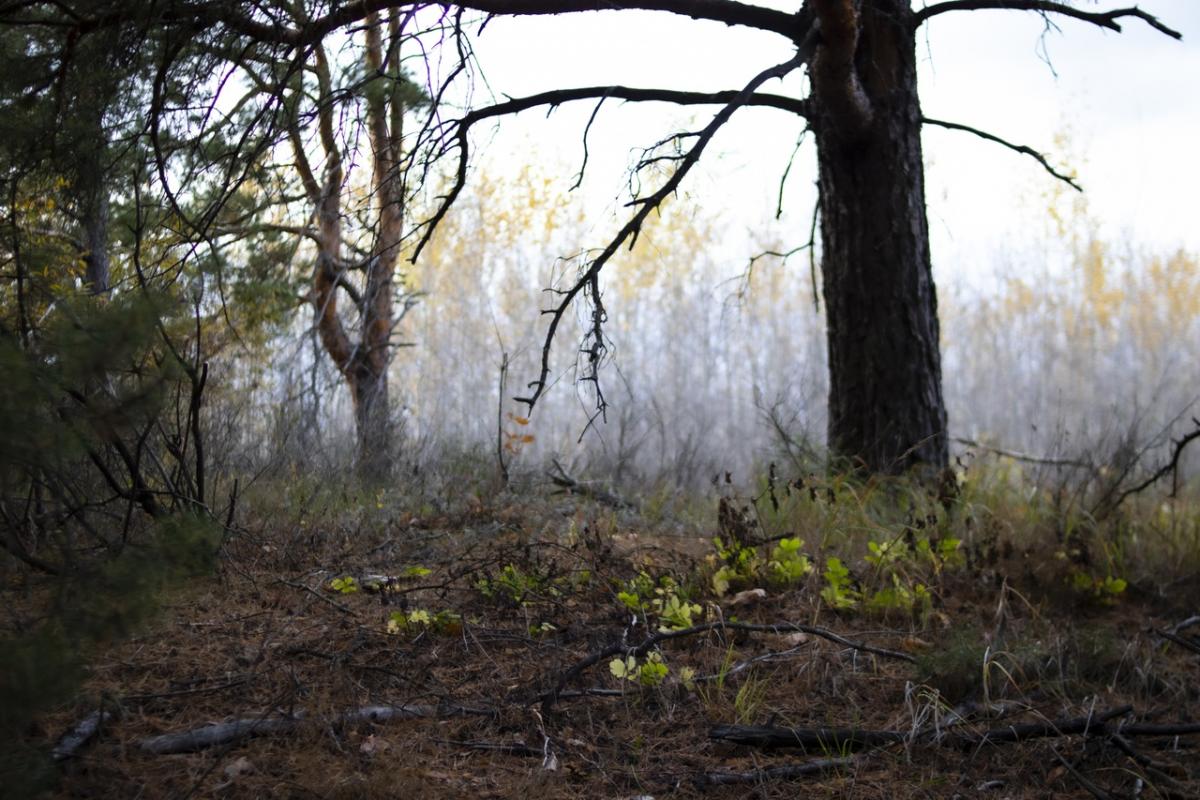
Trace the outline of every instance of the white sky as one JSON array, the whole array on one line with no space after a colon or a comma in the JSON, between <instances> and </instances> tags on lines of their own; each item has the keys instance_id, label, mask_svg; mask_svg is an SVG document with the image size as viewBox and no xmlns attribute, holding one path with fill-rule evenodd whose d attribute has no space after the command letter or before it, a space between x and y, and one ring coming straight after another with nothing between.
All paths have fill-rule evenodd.
<instances>
[{"instance_id":1,"label":"white sky","mask_svg":"<svg viewBox=\"0 0 1200 800\"><path fill-rule=\"evenodd\" d=\"M1046 34L1039 15L1016 11L952 12L933 18L925 27L920 44L922 104L926 116L965 123L1045 152L1054 164L1066 158L1078 170L1092 212L1108 234L1154 250L1200 249L1200 0L1143 0L1142 7L1185 35L1182 43L1170 39L1135 19L1124 20L1122 35L1067 18L1055 18L1062 31ZM476 47L491 89L498 95L520 96L554 88L613 84L713 91L739 88L754 74L791 56L791 45L781 36L651 12L601 12L554 17L491 20ZM1036 225L1053 180L1032 160L965 133L931 129L925 135L928 199L935 263L941 276L988 269L992 255ZM683 188L709 212L728 220L731 242L763 228L773 211L778 181L802 122L779 110L744 109L722 133ZM597 245L614 226L611 216L635 151L678 129L700 125L716 107L683 110L662 104L622 104L607 102L591 131L588 179L581 194L596 227L586 245ZM564 187L569 185L582 153L580 136L594 103L584 102L562 107L549 119L537 110L503 122L492 140L477 145L487 169L532 160L560 168ZM815 169L811 143L801 150L789 181L786 245L806 241ZM766 85L763 90L804 95L803 79ZM1055 135L1070 132L1069 153L1056 152ZM1076 4L1088 8L1125 7L1125 0Z\"/></svg>"}]
</instances>

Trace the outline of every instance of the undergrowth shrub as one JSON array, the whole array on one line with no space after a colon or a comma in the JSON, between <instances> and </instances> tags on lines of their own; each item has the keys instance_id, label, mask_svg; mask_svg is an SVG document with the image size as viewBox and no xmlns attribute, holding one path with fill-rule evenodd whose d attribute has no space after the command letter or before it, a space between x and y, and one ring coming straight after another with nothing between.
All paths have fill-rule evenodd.
<instances>
[{"instance_id":1,"label":"undergrowth shrub","mask_svg":"<svg viewBox=\"0 0 1200 800\"><path fill-rule=\"evenodd\" d=\"M39 712L72 699L96 650L144 626L158 608L163 595L191 577L211 571L223 533L208 505L213 497L198 432L204 367L182 355L199 344L177 337L187 322L186 311L167 296L133 292L105 301L65 296L47 311L45 326L19 339L0 326L0 439L0 571L7 575L12 612L0 638L0 738L9 743L0 755L6 790L25 797L54 779L46 753L24 740Z\"/></svg>"}]
</instances>

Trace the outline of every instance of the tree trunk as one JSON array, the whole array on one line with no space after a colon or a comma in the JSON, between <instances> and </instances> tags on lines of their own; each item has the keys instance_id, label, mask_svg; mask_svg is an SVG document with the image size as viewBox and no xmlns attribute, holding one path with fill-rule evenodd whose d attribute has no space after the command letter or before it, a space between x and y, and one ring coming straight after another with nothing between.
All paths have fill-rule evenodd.
<instances>
[{"instance_id":1,"label":"tree trunk","mask_svg":"<svg viewBox=\"0 0 1200 800\"><path fill-rule=\"evenodd\" d=\"M909 23L911 12L908 0L814 0L813 5L821 19L821 41L812 60L814 125L818 151L821 216L823 294L826 306L830 377L829 444L835 454L870 472L898 473L916 465L932 473L947 467L946 412L942 392L936 294L932 276L924 192L920 110L916 79L914 38Z\"/></svg>"},{"instance_id":2,"label":"tree trunk","mask_svg":"<svg viewBox=\"0 0 1200 800\"><path fill-rule=\"evenodd\" d=\"M389 396L386 369L378 375L366 364L360 364L352 381L357 439L357 471L365 482L376 483L386 479L391 469L392 427L389 411Z\"/></svg>"}]
</instances>

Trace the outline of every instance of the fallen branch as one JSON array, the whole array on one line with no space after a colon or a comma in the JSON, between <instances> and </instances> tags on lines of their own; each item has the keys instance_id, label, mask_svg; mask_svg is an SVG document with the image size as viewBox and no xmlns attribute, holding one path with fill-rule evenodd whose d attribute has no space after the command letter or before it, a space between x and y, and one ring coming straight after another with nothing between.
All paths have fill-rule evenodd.
<instances>
[{"instance_id":1,"label":"fallen branch","mask_svg":"<svg viewBox=\"0 0 1200 800\"><path fill-rule=\"evenodd\" d=\"M308 592L321 601L345 614L352 616L356 616L356 612L352 609L327 597L320 592L305 584L284 579L279 579L278 582L294 588Z\"/></svg>"},{"instance_id":2,"label":"fallen branch","mask_svg":"<svg viewBox=\"0 0 1200 800\"><path fill-rule=\"evenodd\" d=\"M790 780L852 767L858 759L854 757L821 759L793 765L783 765L741 772L719 771L699 773L693 781L699 786L733 785L744 784L757 784L767 780Z\"/></svg>"},{"instance_id":3,"label":"fallen branch","mask_svg":"<svg viewBox=\"0 0 1200 800\"><path fill-rule=\"evenodd\" d=\"M141 740L140 748L155 755L195 752L216 746L235 743L249 738L290 733L306 721L308 716L302 711L290 717L250 718L214 724L187 731L165 734ZM369 706L324 718L326 724L344 725L366 722L385 722L397 719L434 718L449 716L482 715L491 716L492 710L455 706L411 705L381 705Z\"/></svg>"},{"instance_id":4,"label":"fallen branch","mask_svg":"<svg viewBox=\"0 0 1200 800\"><path fill-rule=\"evenodd\" d=\"M713 622L676 630L660 631L649 636L635 647L622 643L609 646L582 659L564 673L553 690L540 696L544 714L556 703L567 684L591 667L607 658L618 656L641 657L662 642L713 631L735 631L782 634L800 632L826 639L854 650L873 654L878 656L915 663L916 659L907 653L885 649L847 639L825 628L794 623L758 624L727 622Z\"/></svg>"},{"instance_id":5,"label":"fallen branch","mask_svg":"<svg viewBox=\"0 0 1200 800\"><path fill-rule=\"evenodd\" d=\"M770 726L720 725L711 729L709 735L710 739L763 749L772 749L786 747L800 747L806 749L817 749L825 752L854 750L900 742L906 738L906 734L896 731L876 731L846 728L787 728Z\"/></svg>"},{"instance_id":6,"label":"fallen branch","mask_svg":"<svg viewBox=\"0 0 1200 800\"><path fill-rule=\"evenodd\" d=\"M74 757L83 747L91 741L104 725L112 718L112 714L106 711L96 710L87 715L68 732L61 737L51 751L52 760L61 761Z\"/></svg>"},{"instance_id":7,"label":"fallen branch","mask_svg":"<svg viewBox=\"0 0 1200 800\"><path fill-rule=\"evenodd\" d=\"M937 730L928 730L914 734L898 731L843 728L790 728L771 726L722 725L713 727L708 735L712 739L764 749L791 747L830 749L858 749L909 741L921 741L966 749L990 744L1011 743L1039 738L1051 738L1078 734L1097 735L1117 733L1127 736L1182 735L1200 732L1200 722L1180 725L1153 725L1131 724L1110 728L1108 722L1132 712L1132 706L1122 706L1102 713L1067 719L1010 725L975 734L946 734Z\"/></svg>"},{"instance_id":8,"label":"fallen branch","mask_svg":"<svg viewBox=\"0 0 1200 800\"><path fill-rule=\"evenodd\" d=\"M1160 724L1132 723L1121 727L1117 730L1121 735L1128 736L1153 737L1160 736L1180 736L1200 734L1200 722L1190 722L1187 723L1158 725Z\"/></svg>"},{"instance_id":9,"label":"fallen branch","mask_svg":"<svg viewBox=\"0 0 1200 800\"><path fill-rule=\"evenodd\" d=\"M1200 644L1166 630L1151 629L1152 633L1160 637L1194 653L1200 654Z\"/></svg>"},{"instance_id":10,"label":"fallen branch","mask_svg":"<svg viewBox=\"0 0 1200 800\"><path fill-rule=\"evenodd\" d=\"M488 752L496 752L509 755L533 757L543 757L542 749L532 747L522 742L508 743L499 743L480 741L462 741L434 739L433 742L444 745Z\"/></svg>"},{"instance_id":11,"label":"fallen branch","mask_svg":"<svg viewBox=\"0 0 1200 800\"><path fill-rule=\"evenodd\" d=\"M987 744L1010 743L1039 738L1052 738L1080 734L1100 734L1106 732L1106 722L1133 712L1132 706L1125 705L1102 713L1060 720L1018 724L989 730L981 734L963 734L944 738L948 743L966 747L981 746Z\"/></svg>"},{"instance_id":12,"label":"fallen branch","mask_svg":"<svg viewBox=\"0 0 1200 800\"><path fill-rule=\"evenodd\" d=\"M1077 769L1075 765L1065 759L1057 749L1051 747L1051 751L1059 762L1076 780L1086 791L1098 800L1113 800L1112 795L1100 787L1085 776Z\"/></svg>"},{"instance_id":13,"label":"fallen branch","mask_svg":"<svg viewBox=\"0 0 1200 800\"><path fill-rule=\"evenodd\" d=\"M602 504L621 510L638 511L637 505L617 495L600 488L581 483L569 475L556 459L551 461L558 474L546 472L551 482L569 492L593 499Z\"/></svg>"},{"instance_id":14,"label":"fallen branch","mask_svg":"<svg viewBox=\"0 0 1200 800\"><path fill-rule=\"evenodd\" d=\"M1060 458L1039 456L1022 453L985 444L974 439L955 437L953 441L968 447L988 452L1000 456L1010 458L1014 460L1038 465L1058 467L1070 467L1088 469L1094 469L1094 465L1087 461L1067 458Z\"/></svg>"}]
</instances>

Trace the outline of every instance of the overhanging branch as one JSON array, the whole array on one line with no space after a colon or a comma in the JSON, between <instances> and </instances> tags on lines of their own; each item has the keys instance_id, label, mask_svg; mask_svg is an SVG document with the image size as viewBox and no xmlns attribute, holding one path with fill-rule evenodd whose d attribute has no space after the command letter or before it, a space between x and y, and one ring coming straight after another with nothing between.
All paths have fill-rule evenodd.
<instances>
[{"instance_id":1,"label":"overhanging branch","mask_svg":"<svg viewBox=\"0 0 1200 800\"><path fill-rule=\"evenodd\" d=\"M730 0L468 0L447 4L461 8L499 16L549 15L608 10L643 10L662 11L695 19L704 19L731 25L745 26L776 33L798 42L808 30L805 16ZM233 31L261 42L303 47L315 43L334 31L361 21L371 14L387 9L413 7L421 4L416 0L362 0L343 5L323 16L310 21L301 27L284 27L258 20L235 10L236 4L187 5L166 17L189 17L199 23L220 23Z\"/></svg>"},{"instance_id":2,"label":"overhanging branch","mask_svg":"<svg viewBox=\"0 0 1200 800\"><path fill-rule=\"evenodd\" d=\"M1027 155L1034 159L1053 177L1064 182L1076 190L1082 192L1082 188L1071 176L1061 173L1054 168L1041 153L1027 146L1011 143L991 133L963 124L923 117L921 123L956 130L967 132L979 137L996 143L1021 154Z\"/></svg>"},{"instance_id":3,"label":"overhanging branch","mask_svg":"<svg viewBox=\"0 0 1200 800\"><path fill-rule=\"evenodd\" d=\"M1118 19L1125 18L1140 19L1153 28L1175 39L1182 39L1180 33L1162 23L1154 16L1136 7L1099 11L1088 11L1052 0L947 0L927 7L917 12L912 19L914 28L936 15L952 11L999 10L1018 10L1057 14L1076 19L1118 32L1123 31Z\"/></svg>"},{"instance_id":4,"label":"overhanging branch","mask_svg":"<svg viewBox=\"0 0 1200 800\"><path fill-rule=\"evenodd\" d=\"M475 124L488 119L515 114L538 107L554 107L570 101L611 98L633 102L664 102L682 105L698 105L729 104L743 95L745 91L725 90L711 93L617 86L596 86L549 91L521 98L513 98L495 105L473 110L457 120L447 123L446 128L453 133L454 144L440 148L443 154L453 147L458 150L459 158L454 182L434 214L425 224L426 229L414 250L413 261L417 259L438 226L465 186L467 169L469 162L469 130ZM775 108L805 117L807 110L806 101L781 95L750 91L737 105Z\"/></svg>"},{"instance_id":5,"label":"overhanging branch","mask_svg":"<svg viewBox=\"0 0 1200 800\"><path fill-rule=\"evenodd\" d=\"M599 275L612 256L627 243L632 249L646 219L668 197L674 193L718 130L730 119L736 110L747 104L758 88L769 80L784 77L804 64L803 56L797 55L787 61L758 73L741 91L737 92L698 134L693 145L680 160L677 168L657 191L645 198L635 198L637 211L606 246L586 267L572 286L560 292L558 303L543 312L551 317L543 344L539 377L528 385L532 390L527 397L513 398L532 409L547 387L550 371L550 354L557 328L565 314L579 295L586 291L591 295L593 305L592 324L583 351L589 354L588 374L582 379L598 382L599 354L603 349L600 328L604 315L599 296ZM604 405L602 395L598 399L598 414L603 413Z\"/></svg>"}]
</instances>

